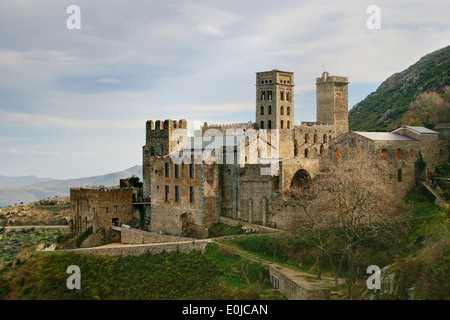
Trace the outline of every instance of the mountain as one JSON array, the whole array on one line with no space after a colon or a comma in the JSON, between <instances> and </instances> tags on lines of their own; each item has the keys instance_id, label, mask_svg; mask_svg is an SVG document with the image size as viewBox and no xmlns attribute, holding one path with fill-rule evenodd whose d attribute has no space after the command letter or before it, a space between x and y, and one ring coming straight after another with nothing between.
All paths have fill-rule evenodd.
<instances>
[{"instance_id":1,"label":"mountain","mask_svg":"<svg viewBox=\"0 0 450 320\"><path fill-rule=\"evenodd\" d=\"M39 178L33 175L29 176L17 177L12 177L4 176L0 175L0 188L16 188L23 187L31 185L42 182L46 182L54 180L55 179L45 178Z\"/></svg>"},{"instance_id":2,"label":"mountain","mask_svg":"<svg viewBox=\"0 0 450 320\"><path fill-rule=\"evenodd\" d=\"M46 179L44 178L40 181L33 183L33 179L28 179L32 183L28 185L23 185L20 187L0 188L0 207L17 203L28 203L56 196L61 197L69 196L71 187L88 186L97 185L114 186L119 185L119 180L134 175L138 177L142 180L142 166L137 165L122 171L99 176L95 176L75 179L64 180ZM8 179L16 184L25 183L26 179L8 177L4 180L0 176L0 185L3 185ZM16 183L14 179L18 179Z\"/></svg>"},{"instance_id":3,"label":"mountain","mask_svg":"<svg viewBox=\"0 0 450 320\"><path fill-rule=\"evenodd\" d=\"M417 62L402 72L396 73L391 76L380 85L375 92L372 93L359 103L354 106L349 112L349 122L350 130L379 131L388 131L402 124L402 116L409 110L410 104L420 94L427 91L443 94L445 86L450 86L450 46L448 46L424 56Z\"/></svg>"}]
</instances>

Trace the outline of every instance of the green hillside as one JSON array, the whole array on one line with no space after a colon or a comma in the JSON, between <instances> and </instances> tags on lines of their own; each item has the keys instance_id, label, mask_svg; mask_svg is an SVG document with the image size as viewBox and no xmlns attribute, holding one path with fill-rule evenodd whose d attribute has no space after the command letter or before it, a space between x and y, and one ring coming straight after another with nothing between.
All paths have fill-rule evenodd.
<instances>
[{"instance_id":1,"label":"green hillside","mask_svg":"<svg viewBox=\"0 0 450 320\"><path fill-rule=\"evenodd\" d=\"M205 253L194 251L188 254L179 252L168 253L164 252L156 255L145 254L137 257L132 256L128 257L100 256L86 254L53 252L22 252L19 259L4 266L0 271L0 299L15 300L150 300L188 300L279 299L285 299L280 293L271 291L268 268L258 263L252 263L237 255L224 251L216 245L209 244ZM69 276L66 271L69 265L78 265L81 271L81 290L70 290L65 286Z\"/></svg>"},{"instance_id":2,"label":"green hillside","mask_svg":"<svg viewBox=\"0 0 450 320\"><path fill-rule=\"evenodd\" d=\"M437 50L423 57L416 63L405 70L391 76L380 85L377 90L362 101L354 106L349 112L349 118L350 130L377 131L387 131L405 123L402 119L404 115L410 108L410 104L423 92L435 92L442 95L446 86L450 86L450 46Z\"/></svg>"}]
</instances>

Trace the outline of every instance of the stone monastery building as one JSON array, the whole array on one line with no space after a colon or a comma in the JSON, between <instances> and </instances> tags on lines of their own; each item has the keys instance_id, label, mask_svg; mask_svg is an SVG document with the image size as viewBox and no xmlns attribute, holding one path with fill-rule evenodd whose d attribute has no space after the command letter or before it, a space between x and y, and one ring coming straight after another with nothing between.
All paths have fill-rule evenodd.
<instances>
[{"instance_id":1,"label":"stone monastery building","mask_svg":"<svg viewBox=\"0 0 450 320\"><path fill-rule=\"evenodd\" d=\"M277 70L256 73L256 85L255 122L221 125L205 123L193 137L188 137L187 120L146 121L146 144L143 148L143 193L121 184L121 188L71 188L71 230L80 233L91 227L94 232L107 232L111 226L125 224L142 227L150 231L172 235L187 235L201 238L208 236L208 228L223 216L281 229L288 229L290 210L294 210L286 196L292 187L311 183L321 170L322 155L328 150L339 150L340 146L350 143L373 146L374 157L392 162L394 170L388 177L396 184L400 196L415 186L414 164L420 151L431 170L441 163L447 161L448 151L447 140L441 140L437 132L421 127L402 127L389 133L373 132L349 132L348 117L348 78L339 76L330 76L326 71L316 81L316 122L294 123L294 73Z\"/></svg>"}]
</instances>

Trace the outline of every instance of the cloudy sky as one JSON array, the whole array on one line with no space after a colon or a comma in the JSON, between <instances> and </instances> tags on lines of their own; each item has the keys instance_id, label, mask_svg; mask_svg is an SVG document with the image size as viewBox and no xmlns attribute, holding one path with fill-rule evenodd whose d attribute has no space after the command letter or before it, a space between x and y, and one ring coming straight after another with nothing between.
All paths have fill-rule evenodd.
<instances>
[{"instance_id":1,"label":"cloudy sky","mask_svg":"<svg viewBox=\"0 0 450 320\"><path fill-rule=\"evenodd\" d=\"M104 174L122 170L142 162L142 147L145 143L145 121L151 119L187 119L195 123L246 122L255 120L255 73L275 69L295 72L295 122L315 120L315 79L324 71L349 78L349 107L363 99L377 88L387 77L408 67L425 54L449 45L450 27L448 20L450 2L446 0L371 1L357 0L336 1L268 0L132 0L57 0L0 0L0 175L15 176L33 175L62 179ZM369 29L366 24L372 13L366 13L369 5L377 5L381 10L381 29ZM71 4L80 7L80 29L69 29L66 21L72 17L66 10Z\"/></svg>"}]
</instances>

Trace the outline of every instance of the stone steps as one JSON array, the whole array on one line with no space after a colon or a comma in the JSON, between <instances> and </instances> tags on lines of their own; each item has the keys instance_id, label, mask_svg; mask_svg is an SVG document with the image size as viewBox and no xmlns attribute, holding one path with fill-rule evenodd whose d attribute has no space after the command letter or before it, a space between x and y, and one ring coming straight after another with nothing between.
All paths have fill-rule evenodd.
<instances>
[{"instance_id":1,"label":"stone steps","mask_svg":"<svg viewBox=\"0 0 450 320\"><path fill-rule=\"evenodd\" d=\"M217 244L222 248L234 253L238 254L243 257L254 262L260 263L264 265L269 265L273 263L274 262L265 259L255 254L247 252L241 249L234 245L220 241L216 241Z\"/></svg>"}]
</instances>

